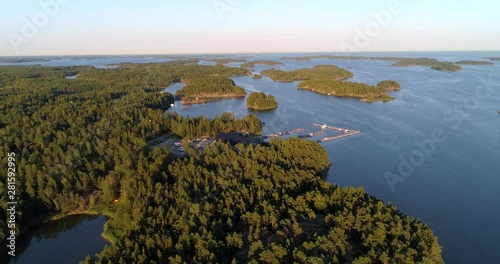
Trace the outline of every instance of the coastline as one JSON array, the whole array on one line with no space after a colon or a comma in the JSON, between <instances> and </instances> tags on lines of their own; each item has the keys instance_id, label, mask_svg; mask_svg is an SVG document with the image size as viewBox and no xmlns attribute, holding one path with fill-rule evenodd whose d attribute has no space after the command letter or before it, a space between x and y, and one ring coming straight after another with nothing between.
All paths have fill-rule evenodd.
<instances>
[{"instance_id":1,"label":"coastline","mask_svg":"<svg viewBox=\"0 0 500 264\"><path fill-rule=\"evenodd\" d=\"M200 104L215 101L224 99L237 98L242 98L246 96L246 94L227 94L223 95L217 94L198 94L200 95L189 96L192 97L196 97L196 99L192 100L186 100L181 98L181 104L185 105Z\"/></svg>"}]
</instances>

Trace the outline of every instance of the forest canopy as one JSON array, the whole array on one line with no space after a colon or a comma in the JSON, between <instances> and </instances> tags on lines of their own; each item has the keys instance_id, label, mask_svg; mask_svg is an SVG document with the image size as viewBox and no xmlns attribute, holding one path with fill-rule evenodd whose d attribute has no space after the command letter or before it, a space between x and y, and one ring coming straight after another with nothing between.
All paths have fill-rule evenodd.
<instances>
[{"instance_id":1,"label":"forest canopy","mask_svg":"<svg viewBox=\"0 0 500 264\"><path fill-rule=\"evenodd\" d=\"M362 189L344 188L323 181L330 164L326 151L315 142L293 138L285 140L277 139L261 145L233 146L217 142L201 151L187 147L187 158L174 158L166 148L149 148L147 141L170 132L186 139L213 135L221 132L240 131L252 134L262 133L262 124L254 114L239 119L228 112L212 119L183 117L175 113L166 114L164 110L174 100L171 94L162 92L168 85L177 82L202 82L198 78L226 82L224 77L248 75L247 69L196 65L191 61L174 61L166 63L124 64L115 69L97 69L89 66L73 67L12 66L0 67L0 155L12 152L16 154L17 185L22 186L17 194L18 208L16 219L23 232L37 219L56 214L80 213L92 209L110 216L104 235L111 242L98 256L98 263L229 263L233 261L256 263L330 262L345 263L442 263L441 248L431 230L417 219L404 215L394 207L366 194ZM6 174L0 174L0 236L5 250L6 224ZM2 156L0 165L6 168L7 159ZM75 80L64 79L69 75L78 75ZM96 262L89 256L84 263Z\"/></svg>"}]
</instances>

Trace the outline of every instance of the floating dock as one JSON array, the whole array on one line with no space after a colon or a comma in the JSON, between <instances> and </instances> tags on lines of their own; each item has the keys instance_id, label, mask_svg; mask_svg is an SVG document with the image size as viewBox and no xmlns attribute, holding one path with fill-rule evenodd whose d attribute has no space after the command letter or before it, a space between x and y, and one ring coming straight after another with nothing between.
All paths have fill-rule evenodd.
<instances>
[{"instance_id":1,"label":"floating dock","mask_svg":"<svg viewBox=\"0 0 500 264\"><path fill-rule=\"evenodd\" d=\"M283 135L288 135L299 132L304 131L304 129L302 128L298 128L296 129L282 132L278 132L271 134L269 134L262 137L265 139L274 137L285 136Z\"/></svg>"},{"instance_id":2,"label":"floating dock","mask_svg":"<svg viewBox=\"0 0 500 264\"><path fill-rule=\"evenodd\" d=\"M337 127L331 126L329 126L325 124L319 124L313 123L313 126L321 127L323 131L327 129L337 131L342 133L344 134L329 137L325 137L321 139L318 139L317 142L324 142L333 140L358 134L362 133L358 130L355 130Z\"/></svg>"}]
</instances>

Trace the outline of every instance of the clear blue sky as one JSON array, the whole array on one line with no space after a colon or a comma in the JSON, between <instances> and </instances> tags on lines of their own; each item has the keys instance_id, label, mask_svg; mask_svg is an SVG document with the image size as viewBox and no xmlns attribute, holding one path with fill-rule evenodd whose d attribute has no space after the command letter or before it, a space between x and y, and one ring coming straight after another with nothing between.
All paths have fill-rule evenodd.
<instances>
[{"instance_id":1,"label":"clear blue sky","mask_svg":"<svg viewBox=\"0 0 500 264\"><path fill-rule=\"evenodd\" d=\"M58 3L57 0L31 0L13 1L1 0L0 5L0 55L126 54L183 53L279 52L308 51L341 51L342 45L354 47L360 51L418 51L441 50L500 50L500 2L491 0L461 1L399 0L401 10L398 14L392 13L389 25L380 25L380 32L369 37L369 43L356 44L355 40L359 30L364 33L366 25L377 23L372 14L384 10L389 11L387 7L391 0L366 0L344 1L321 0L315 1L289 0L199 0L194 1L158 0L131 1L63 0L50 15L40 3ZM38 19L34 26L37 31L34 35L25 28L28 20L30 25L34 20ZM44 22L44 15L50 18Z\"/></svg>"}]
</instances>

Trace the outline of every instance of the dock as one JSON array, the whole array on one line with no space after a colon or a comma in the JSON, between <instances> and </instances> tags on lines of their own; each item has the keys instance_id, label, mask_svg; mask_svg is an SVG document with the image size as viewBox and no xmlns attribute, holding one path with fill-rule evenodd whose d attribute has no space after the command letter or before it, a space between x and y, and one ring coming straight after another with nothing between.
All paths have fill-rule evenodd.
<instances>
[{"instance_id":1,"label":"dock","mask_svg":"<svg viewBox=\"0 0 500 264\"><path fill-rule=\"evenodd\" d=\"M269 134L262 137L265 139L274 137L285 136L283 135L288 135L299 132L304 131L303 127L291 130L282 132L278 132L271 134Z\"/></svg>"},{"instance_id":2,"label":"dock","mask_svg":"<svg viewBox=\"0 0 500 264\"><path fill-rule=\"evenodd\" d=\"M329 137L325 137L321 139L317 140L317 142L324 142L342 138L358 134L362 133L358 130L349 129L331 126L329 126L325 124L319 124L313 123L313 126L321 127L322 131L323 130L327 129L337 131L342 133L344 134Z\"/></svg>"}]
</instances>

